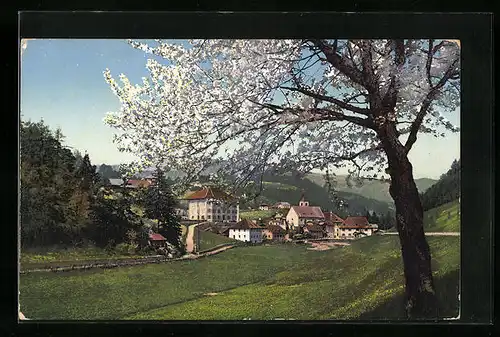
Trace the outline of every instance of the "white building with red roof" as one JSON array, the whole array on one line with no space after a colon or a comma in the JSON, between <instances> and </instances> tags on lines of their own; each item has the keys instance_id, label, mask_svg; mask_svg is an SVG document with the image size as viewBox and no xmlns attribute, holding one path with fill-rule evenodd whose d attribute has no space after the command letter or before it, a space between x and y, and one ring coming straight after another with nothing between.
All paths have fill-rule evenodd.
<instances>
[{"instance_id":1,"label":"white building with red roof","mask_svg":"<svg viewBox=\"0 0 500 337\"><path fill-rule=\"evenodd\" d=\"M320 207L316 206L310 206L308 201L306 201L303 195L298 206L291 206L286 217L286 221L293 227L304 226L308 221L316 222L325 220L325 216Z\"/></svg>"},{"instance_id":2,"label":"white building with red roof","mask_svg":"<svg viewBox=\"0 0 500 337\"><path fill-rule=\"evenodd\" d=\"M369 223L366 217L362 216L353 216L351 217L347 217L342 225L338 226L340 234L339 237L341 239L352 239L356 238L360 236L368 236L372 235L377 228L377 226Z\"/></svg>"},{"instance_id":3,"label":"white building with red roof","mask_svg":"<svg viewBox=\"0 0 500 337\"><path fill-rule=\"evenodd\" d=\"M229 227L229 233L228 237L239 241L257 243L261 243L263 238L263 230L264 228L247 219L244 219L239 222Z\"/></svg>"},{"instance_id":4,"label":"white building with red roof","mask_svg":"<svg viewBox=\"0 0 500 337\"><path fill-rule=\"evenodd\" d=\"M223 222L228 221L235 222L239 220L239 205L237 199L231 196L220 189L215 187L203 187L201 190L190 193L184 198L188 203L188 220L201 220L211 222Z\"/></svg>"}]
</instances>

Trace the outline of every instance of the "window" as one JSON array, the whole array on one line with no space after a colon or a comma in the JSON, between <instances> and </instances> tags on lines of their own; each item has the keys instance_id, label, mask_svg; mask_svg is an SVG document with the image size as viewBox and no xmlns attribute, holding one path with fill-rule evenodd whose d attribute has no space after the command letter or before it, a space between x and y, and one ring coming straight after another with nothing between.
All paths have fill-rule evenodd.
<instances>
[{"instance_id":1,"label":"window","mask_svg":"<svg viewBox=\"0 0 500 337\"><path fill-rule=\"evenodd\" d=\"M211 215L207 215L207 219L211 219Z\"/></svg>"}]
</instances>

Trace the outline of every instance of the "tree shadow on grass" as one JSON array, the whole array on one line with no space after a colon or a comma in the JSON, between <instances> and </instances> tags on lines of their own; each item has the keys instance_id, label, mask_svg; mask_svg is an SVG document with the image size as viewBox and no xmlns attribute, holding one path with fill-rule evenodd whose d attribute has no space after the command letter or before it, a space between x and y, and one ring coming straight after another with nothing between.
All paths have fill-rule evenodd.
<instances>
[{"instance_id":1,"label":"tree shadow on grass","mask_svg":"<svg viewBox=\"0 0 500 337\"><path fill-rule=\"evenodd\" d=\"M435 277L435 288L439 303L439 317L440 319L457 317L459 313L459 302L458 298L459 290L459 270L455 270L440 277ZM400 293L374 309L359 316L358 319L363 320L406 320L405 313L404 298L404 294Z\"/></svg>"}]
</instances>

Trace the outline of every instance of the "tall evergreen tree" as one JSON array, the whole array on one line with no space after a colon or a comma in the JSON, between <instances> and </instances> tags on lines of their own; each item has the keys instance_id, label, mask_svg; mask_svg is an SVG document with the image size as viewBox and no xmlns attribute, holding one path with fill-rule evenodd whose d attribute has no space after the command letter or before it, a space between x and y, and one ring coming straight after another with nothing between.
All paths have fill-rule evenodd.
<instances>
[{"instance_id":1,"label":"tall evergreen tree","mask_svg":"<svg viewBox=\"0 0 500 337\"><path fill-rule=\"evenodd\" d=\"M168 242L180 249L182 248L180 240L181 234L180 220L176 213L177 202L174 197L170 186L162 169L158 167L153 174L154 178L154 183L146 190L144 202L145 214L148 218L157 220L158 224L158 232L166 238Z\"/></svg>"}]
</instances>

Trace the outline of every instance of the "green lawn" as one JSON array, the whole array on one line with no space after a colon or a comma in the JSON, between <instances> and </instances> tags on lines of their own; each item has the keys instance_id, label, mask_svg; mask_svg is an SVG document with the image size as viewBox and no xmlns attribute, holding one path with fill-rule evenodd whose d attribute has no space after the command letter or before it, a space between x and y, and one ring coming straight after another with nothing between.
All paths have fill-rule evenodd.
<instances>
[{"instance_id":1,"label":"green lawn","mask_svg":"<svg viewBox=\"0 0 500 337\"><path fill-rule=\"evenodd\" d=\"M311 251L293 244L241 247L205 259L104 270L57 273L37 273L20 276L20 301L23 313L33 319L239 319L249 318L254 319L292 318L297 319L348 319L381 317L394 319L401 318L404 312L401 308L403 287L402 265L397 237L373 236L356 241L349 247L326 251ZM438 294L443 303L442 315L448 317L457 315L457 297L459 257L459 237L432 237L427 239L431 247ZM213 297L205 293L219 293Z\"/></svg>"},{"instance_id":2,"label":"green lawn","mask_svg":"<svg viewBox=\"0 0 500 337\"><path fill-rule=\"evenodd\" d=\"M251 210L247 211L241 211L240 214L240 218L243 219L255 220L268 218L274 216L276 212L275 210Z\"/></svg>"},{"instance_id":3,"label":"green lawn","mask_svg":"<svg viewBox=\"0 0 500 337\"><path fill-rule=\"evenodd\" d=\"M35 267L41 265L48 265L59 264L62 262L73 262L93 260L114 259L139 257L139 255L126 255L109 252L103 249L95 247L88 247L84 248L56 249L51 250L47 249L39 250L22 250L20 260L22 267Z\"/></svg>"},{"instance_id":4,"label":"green lawn","mask_svg":"<svg viewBox=\"0 0 500 337\"><path fill-rule=\"evenodd\" d=\"M219 235L211 232L205 231L199 231L200 239L200 247L198 247L198 251L203 251L225 243L237 243L238 241L229 238L222 235Z\"/></svg>"}]
</instances>

